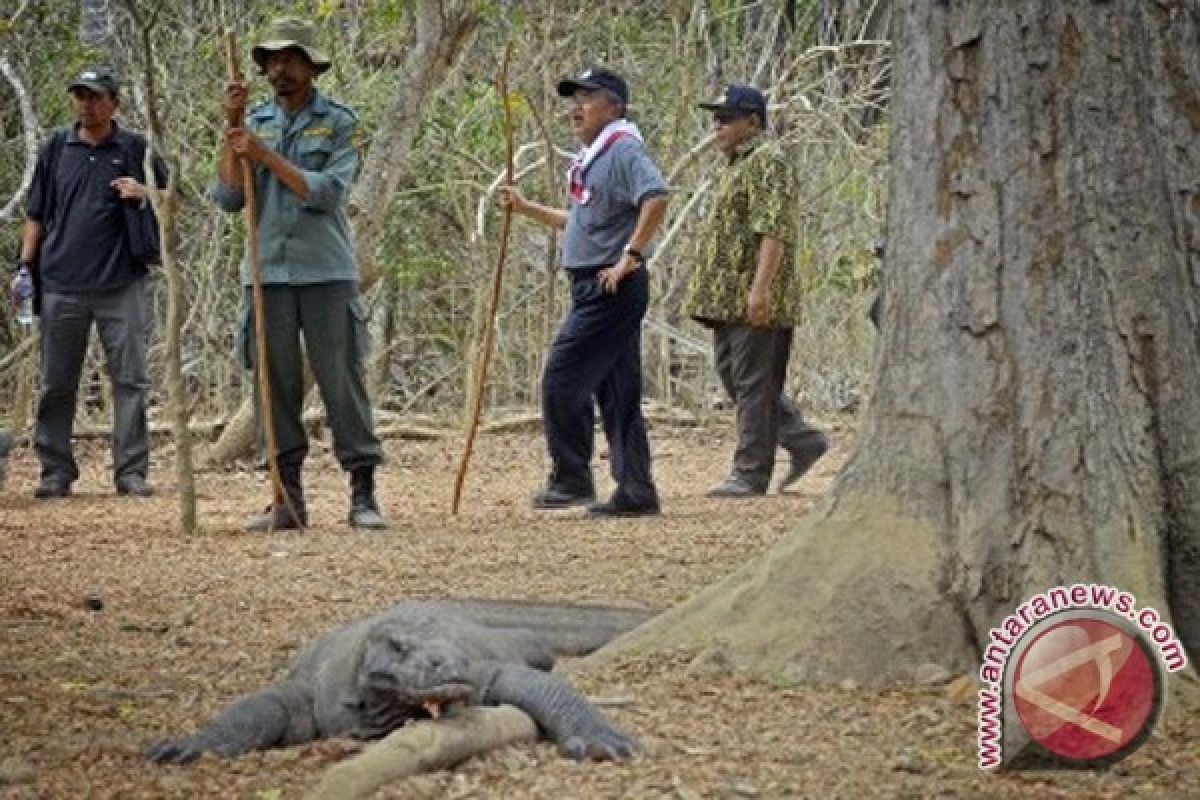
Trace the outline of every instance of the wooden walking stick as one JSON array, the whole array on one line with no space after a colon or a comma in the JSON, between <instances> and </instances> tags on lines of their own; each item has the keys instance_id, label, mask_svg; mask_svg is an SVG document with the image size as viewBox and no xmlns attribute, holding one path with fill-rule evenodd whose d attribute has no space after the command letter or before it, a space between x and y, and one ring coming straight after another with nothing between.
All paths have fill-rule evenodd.
<instances>
[{"instance_id":1,"label":"wooden walking stick","mask_svg":"<svg viewBox=\"0 0 1200 800\"><path fill-rule=\"evenodd\" d=\"M452 515L458 513L464 483L478 426L488 367L491 355L495 322L507 253L512 214L511 206L506 206L503 210L497 259L493 274L490 293L483 317L483 328L474 371L474 385L471 389L471 407L464 445L455 482L452 503ZM497 77L497 88L503 103L506 152L505 185L512 185L514 173L513 129L508 91L508 71L512 47L511 40L506 47L500 71Z\"/></svg>"},{"instance_id":2,"label":"wooden walking stick","mask_svg":"<svg viewBox=\"0 0 1200 800\"><path fill-rule=\"evenodd\" d=\"M259 393L261 420L263 426L268 466L273 498L273 507L286 506L297 524L304 525L284 490L278 466L275 431L271 400L270 382L267 370L267 344L265 328L265 304L260 270L255 179L253 164L245 156L238 156L238 162L243 176L244 215L252 285L252 302L255 337L255 371ZM243 81L238 59L235 33L228 29L224 35L228 78L231 83ZM242 111L229 111L227 115L226 124L231 128L241 127L244 121ZM270 532L274 517L273 512L267 526Z\"/></svg>"}]
</instances>

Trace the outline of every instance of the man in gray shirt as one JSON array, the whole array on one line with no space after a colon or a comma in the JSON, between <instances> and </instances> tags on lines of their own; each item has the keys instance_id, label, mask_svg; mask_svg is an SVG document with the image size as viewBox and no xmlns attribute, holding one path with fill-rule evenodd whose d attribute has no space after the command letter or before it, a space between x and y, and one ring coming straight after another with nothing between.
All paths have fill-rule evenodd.
<instances>
[{"instance_id":1,"label":"man in gray shirt","mask_svg":"<svg viewBox=\"0 0 1200 800\"><path fill-rule=\"evenodd\" d=\"M571 98L571 125L584 147L567 172L571 198L566 211L527 200L512 186L501 187L501 202L515 212L564 231L562 262L571 278L572 306L552 346L543 375L542 398L544 425L552 468L547 485L533 497L534 508L551 509L589 503L589 514L600 516L634 516L660 513L659 499L652 477L648 439L641 407L641 327L648 305L647 249L666 211L668 187L646 152L638 129L624 118L629 95L625 80L611 71L598 66L557 84L558 95ZM597 503L590 463L593 452L593 396L599 404L610 451L610 468L617 487L608 501Z\"/></svg>"}]
</instances>

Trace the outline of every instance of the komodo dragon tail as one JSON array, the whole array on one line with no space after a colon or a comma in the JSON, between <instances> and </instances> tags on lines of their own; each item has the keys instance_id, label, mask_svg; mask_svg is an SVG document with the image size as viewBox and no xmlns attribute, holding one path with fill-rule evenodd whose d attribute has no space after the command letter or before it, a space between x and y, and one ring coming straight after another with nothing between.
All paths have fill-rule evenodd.
<instances>
[{"instance_id":1,"label":"komodo dragon tail","mask_svg":"<svg viewBox=\"0 0 1200 800\"><path fill-rule=\"evenodd\" d=\"M464 599L430 601L434 605L448 608L482 626L496 629L529 631L547 644L557 655L580 656L591 653L617 637L635 628L658 614L658 610L642 608L514 600Z\"/></svg>"}]
</instances>

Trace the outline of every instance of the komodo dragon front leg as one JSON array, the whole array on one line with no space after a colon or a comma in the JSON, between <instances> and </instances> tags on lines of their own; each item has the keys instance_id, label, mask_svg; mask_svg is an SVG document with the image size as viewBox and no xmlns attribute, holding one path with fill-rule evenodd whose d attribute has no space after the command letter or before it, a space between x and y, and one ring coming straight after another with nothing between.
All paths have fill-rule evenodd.
<instances>
[{"instance_id":1,"label":"komodo dragon front leg","mask_svg":"<svg viewBox=\"0 0 1200 800\"><path fill-rule=\"evenodd\" d=\"M196 734L158 741L151 746L147 754L151 760L161 763L187 764L207 752L227 757L255 750L305 743L318 738L313 710L314 706L313 691L309 684L288 680L242 697L227 708Z\"/></svg>"},{"instance_id":2,"label":"komodo dragon front leg","mask_svg":"<svg viewBox=\"0 0 1200 800\"><path fill-rule=\"evenodd\" d=\"M479 689L479 704L484 705L510 704L525 711L557 746L562 754L576 760L620 760L630 757L640 749L636 739L613 726L603 713L567 683L556 675L523 665L495 662L486 662L475 667L478 673L472 676L472 681Z\"/></svg>"}]
</instances>

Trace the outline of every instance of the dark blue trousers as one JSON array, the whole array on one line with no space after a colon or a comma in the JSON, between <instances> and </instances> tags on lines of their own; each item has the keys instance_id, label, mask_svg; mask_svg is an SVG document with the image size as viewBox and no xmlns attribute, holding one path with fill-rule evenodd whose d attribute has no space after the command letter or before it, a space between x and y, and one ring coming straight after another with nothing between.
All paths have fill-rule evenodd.
<instances>
[{"instance_id":1,"label":"dark blue trousers","mask_svg":"<svg viewBox=\"0 0 1200 800\"><path fill-rule=\"evenodd\" d=\"M542 409L548 449L553 466L549 486L575 494L592 492L593 483L590 465L594 447L593 396L599 406L609 447L611 472L620 499L639 504L658 501L651 473L651 459L645 422L641 410L641 328L648 304L648 274L641 268L622 280L615 295L604 294L596 278L596 269L572 270L571 308L553 343L544 370L542 386Z\"/></svg>"}]
</instances>

